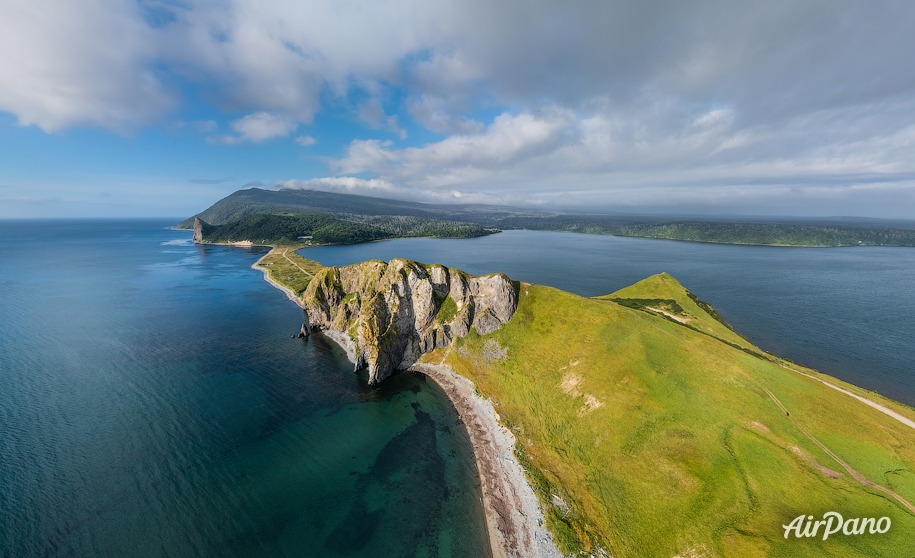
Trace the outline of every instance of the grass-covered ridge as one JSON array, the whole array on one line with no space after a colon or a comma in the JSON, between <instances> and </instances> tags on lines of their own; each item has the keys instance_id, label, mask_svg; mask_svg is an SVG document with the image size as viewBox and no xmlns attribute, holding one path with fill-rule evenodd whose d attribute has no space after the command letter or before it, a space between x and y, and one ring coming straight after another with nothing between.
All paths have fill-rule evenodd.
<instances>
[{"instance_id":1,"label":"grass-covered ridge","mask_svg":"<svg viewBox=\"0 0 915 558\"><path fill-rule=\"evenodd\" d=\"M268 275L272 281L285 288L297 296L301 296L313 278L325 268L320 264L312 260L303 257L295 252L293 248L283 247L278 247L273 249L256 263L256 267L267 271Z\"/></svg>"},{"instance_id":2,"label":"grass-covered ridge","mask_svg":"<svg viewBox=\"0 0 915 558\"><path fill-rule=\"evenodd\" d=\"M516 434L519 452L539 493L551 528L566 551L605 549L611 556L895 556L911 558L910 536L915 530L915 514L896 498L915 503L915 429L819 382L816 377L873 400L913 420L914 410L762 352L729 328L712 309L664 273L605 297L590 299L542 286L521 284L518 310L509 323L486 337L470 335L451 349L441 349L423 358L430 363L444 362L476 383L479 392L493 400L500 415ZM828 539L784 539L782 526L802 513L819 517L831 510L849 517L891 517L892 529L885 535L835 536ZM489 358L495 342L506 357Z\"/></svg>"}]
</instances>

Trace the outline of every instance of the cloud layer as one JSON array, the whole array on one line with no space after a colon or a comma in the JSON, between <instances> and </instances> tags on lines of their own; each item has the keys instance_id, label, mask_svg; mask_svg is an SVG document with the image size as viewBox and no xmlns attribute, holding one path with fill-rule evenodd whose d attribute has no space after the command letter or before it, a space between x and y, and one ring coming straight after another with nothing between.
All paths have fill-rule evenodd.
<instances>
[{"instance_id":1,"label":"cloud layer","mask_svg":"<svg viewBox=\"0 0 915 558\"><path fill-rule=\"evenodd\" d=\"M0 4L0 21L4 22L0 43L0 109L15 114L21 124L37 126L49 132L78 124L88 124L119 131L154 122L157 117L175 107L175 94L164 86L154 70L154 63L161 54L157 48L155 33L143 22L131 4L114 0L96 0L86 3L9 0Z\"/></svg>"},{"instance_id":2,"label":"cloud layer","mask_svg":"<svg viewBox=\"0 0 915 558\"><path fill-rule=\"evenodd\" d=\"M20 124L54 132L82 124L122 132L173 122L190 93L229 117L227 128L205 127L209 142L240 145L287 138L305 147L326 141L312 127L316 115L332 106L345 107L364 130L329 161L327 177L291 177L288 184L437 200L457 198L518 203L598 205L808 213L869 211L888 215L915 211L915 68L909 60L915 48L915 7L901 0L870 4L850 1L682 2L583 1L574 3L395 0L387 3L277 0L122 1L8 0L0 5L0 21L8 22L0 36L0 110L13 114Z\"/></svg>"}]
</instances>

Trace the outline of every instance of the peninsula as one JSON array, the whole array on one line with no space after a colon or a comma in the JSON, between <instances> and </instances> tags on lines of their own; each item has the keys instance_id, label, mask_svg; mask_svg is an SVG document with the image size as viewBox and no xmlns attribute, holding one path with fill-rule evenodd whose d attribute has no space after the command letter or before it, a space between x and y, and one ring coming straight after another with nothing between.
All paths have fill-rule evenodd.
<instances>
[{"instance_id":1,"label":"peninsula","mask_svg":"<svg viewBox=\"0 0 915 558\"><path fill-rule=\"evenodd\" d=\"M498 556L606 555L613 556L907 556L909 536L915 528L915 410L760 350L734 331L712 308L665 273L603 297L585 298L544 286L515 282L500 274L474 278L457 270L405 260L373 261L342 267L325 267L286 248L276 248L254 265L303 309L303 336L321 330L347 348L356 368L367 368L369 381L378 382L400 369L426 374L439 384L455 405L473 441L494 552ZM850 518L886 518L884 534L851 527L848 534L824 538L790 536L784 527L801 516L820 517L828 511Z\"/></svg>"},{"instance_id":2,"label":"peninsula","mask_svg":"<svg viewBox=\"0 0 915 558\"><path fill-rule=\"evenodd\" d=\"M481 236L511 229L547 230L711 243L778 246L915 246L915 221L838 218L773 218L634 215L619 213L602 214L565 211L549 211L490 205L439 205L309 190L267 190L251 188L234 192L197 215L180 223L179 227L192 228L196 219L201 220L206 241L220 243L243 242L266 245L353 243L399 237L441 237L464 238Z\"/></svg>"}]
</instances>

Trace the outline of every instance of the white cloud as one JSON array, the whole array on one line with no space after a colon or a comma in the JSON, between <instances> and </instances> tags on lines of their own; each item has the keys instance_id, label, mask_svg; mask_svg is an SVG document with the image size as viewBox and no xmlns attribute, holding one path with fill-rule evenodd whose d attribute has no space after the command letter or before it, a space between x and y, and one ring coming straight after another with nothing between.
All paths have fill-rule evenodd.
<instances>
[{"instance_id":1,"label":"white cloud","mask_svg":"<svg viewBox=\"0 0 915 558\"><path fill-rule=\"evenodd\" d=\"M286 137L296 129L298 124L286 117L267 112L257 112L245 116L231 123L231 128L235 131L235 135L214 136L210 140L216 143L235 144L246 142L260 143L267 140L282 137Z\"/></svg>"},{"instance_id":2,"label":"white cloud","mask_svg":"<svg viewBox=\"0 0 915 558\"><path fill-rule=\"evenodd\" d=\"M345 156L332 164L341 173L350 174L372 172L418 181L423 176L428 176L430 181L443 184L460 179L464 172L512 164L557 147L562 138L562 131L568 127L570 115L561 111L557 111L539 117L529 114L514 115L506 114L499 115L487 129L476 134L458 135L419 148L389 149L391 143L374 140L357 140L351 143Z\"/></svg>"},{"instance_id":3,"label":"white cloud","mask_svg":"<svg viewBox=\"0 0 915 558\"><path fill-rule=\"evenodd\" d=\"M481 122L471 119L457 111L457 107L443 98L424 94L408 101L407 108L412 118L421 125L428 129L441 134L473 134L478 133L485 127Z\"/></svg>"},{"instance_id":4,"label":"white cloud","mask_svg":"<svg viewBox=\"0 0 915 558\"><path fill-rule=\"evenodd\" d=\"M375 95L387 85L403 88L409 105L439 131L447 115L461 115L484 104L527 110L554 103L573 110L601 95L623 106L655 90L674 97L684 106L722 101L734 104L744 117L771 121L826 107L848 106L910 93L915 87L915 73L908 64L913 8L903 3L874 8L851 2L817 0L746 5L741 3L685 5L675 1L635 3L618 0L588 0L569 6L545 0L524 3L454 0L433 3L414 0L394 0L381 6L372 0L295 2L291 0L201 0L161 3L94 0L77 5L69 0L7 0L0 5L0 21L5 21L0 47L5 59L0 75L0 107L17 115L24 124L36 124L50 130L84 122L111 128L148 123L173 106L175 94L164 86L163 76L191 79L219 105L238 112L270 112L309 124L326 93L344 98L353 87ZM442 105L422 111L431 98Z\"/></svg>"},{"instance_id":5,"label":"white cloud","mask_svg":"<svg viewBox=\"0 0 915 558\"><path fill-rule=\"evenodd\" d=\"M397 188L391 183L385 180L379 179L364 179L353 177L324 177L304 180L291 180L279 183L283 188L298 189L311 189L337 191L347 193L385 192L389 193L396 192Z\"/></svg>"},{"instance_id":6,"label":"white cloud","mask_svg":"<svg viewBox=\"0 0 915 558\"><path fill-rule=\"evenodd\" d=\"M4 22L0 42L0 109L14 114L21 125L34 125L50 133L73 125L86 124L121 132L131 131L142 125L152 123L175 106L175 98L161 83L151 63L157 56L150 28L142 23L134 3L115 0L99 0L78 3L65 0L4 0L0 5L0 21Z\"/></svg>"},{"instance_id":7,"label":"white cloud","mask_svg":"<svg viewBox=\"0 0 915 558\"><path fill-rule=\"evenodd\" d=\"M16 115L22 125L36 125L49 132L76 125L90 125L121 131L152 123L175 108L178 94L167 86L165 77L191 80L221 108L239 112L265 112L282 116L298 123L310 123L325 92L344 97L353 86L370 90L381 81L394 81L402 58L432 44L439 24L432 8L421 2L406 0L380 5L368 0L345 3L322 1L305 4L290 1L208 0L157 4L150 11L149 4L108 0L75 3L68 0L6 0L0 4L0 21L4 22L0 40L0 109Z\"/></svg>"},{"instance_id":8,"label":"white cloud","mask_svg":"<svg viewBox=\"0 0 915 558\"><path fill-rule=\"evenodd\" d=\"M246 116L233 122L231 126L240 136L243 140L257 142L278 137L285 137L298 126L286 118L269 112L257 112Z\"/></svg>"},{"instance_id":9,"label":"white cloud","mask_svg":"<svg viewBox=\"0 0 915 558\"><path fill-rule=\"evenodd\" d=\"M168 59L178 61L195 79L202 75L208 77L211 92L222 102L238 110L262 110L284 115L301 123L309 123L320 109L323 94L344 99L353 87L370 92L377 91L379 82L396 82L402 58L432 44L438 24L430 5L412 0L391 1L383 6L369 0L350 2L317 1L305 4L288 0L260 0L197 1L176 10L178 22L162 30L162 53Z\"/></svg>"},{"instance_id":10,"label":"white cloud","mask_svg":"<svg viewBox=\"0 0 915 558\"><path fill-rule=\"evenodd\" d=\"M384 129L397 135L402 140L407 138L407 132L399 126L397 116L386 114L382 105L379 99L374 97L356 106L356 112L357 118L363 123L373 129Z\"/></svg>"},{"instance_id":11,"label":"white cloud","mask_svg":"<svg viewBox=\"0 0 915 558\"><path fill-rule=\"evenodd\" d=\"M796 118L777 126L739 127L739 115L731 108L715 107L687 116L674 104L657 98L636 109L643 119L637 123L613 109L613 104L596 98L589 114L575 114L557 106L539 113L501 114L480 133L453 136L420 147L395 149L389 141L353 140L344 156L331 164L341 174L371 175L421 199L450 200L449 192L458 191L491 202L589 207L665 207L669 210L701 211L705 199L706 210L796 212L811 214L835 213L844 202L850 208L874 208L876 198L883 203L896 194L902 203L911 203L915 195L903 195L915 182L915 162L908 156L915 133L915 126L906 126L891 134L876 127L865 135L868 118L857 110L844 114L834 111ZM832 142L809 141L810 129L826 132ZM362 182L353 182L350 188L361 189Z\"/></svg>"},{"instance_id":12,"label":"white cloud","mask_svg":"<svg viewBox=\"0 0 915 558\"><path fill-rule=\"evenodd\" d=\"M303 135L305 136L298 136L295 140L296 144L302 147L309 147L314 145L318 143L317 139L311 136Z\"/></svg>"},{"instance_id":13,"label":"white cloud","mask_svg":"<svg viewBox=\"0 0 915 558\"><path fill-rule=\"evenodd\" d=\"M399 199L408 199L414 201L437 202L484 203L497 203L503 200L488 193L466 192L457 189L443 190L428 190L412 188L398 185L382 179L366 179L355 177L323 177L304 180L288 180L275 184L278 188L327 191Z\"/></svg>"},{"instance_id":14,"label":"white cloud","mask_svg":"<svg viewBox=\"0 0 915 558\"><path fill-rule=\"evenodd\" d=\"M449 191L541 200L559 191L558 200L641 198L654 184L664 186L654 194L665 200L692 187L717 200L729 188L777 191L776 182L830 184L857 184L860 197L865 183L896 184L915 169L910 122L915 121L915 68L909 60L915 41L911 31L915 10L909 2L872 5L846 0L747 3L587 0L571 4L540 0L523 3L480 0L394 1L192 0L185 2L124 2L120 0L3 0L0 4L0 109L49 133L80 124L126 132L173 116L185 81L222 112L248 115L230 124L233 133L209 137L220 143L260 142L292 135L328 103L352 110L352 119L403 138L413 122L446 138L403 150L378 140L354 140L330 168L342 174L370 176L434 197ZM200 133L215 134L215 124L201 124ZM370 99L351 107L351 98Z\"/></svg>"}]
</instances>

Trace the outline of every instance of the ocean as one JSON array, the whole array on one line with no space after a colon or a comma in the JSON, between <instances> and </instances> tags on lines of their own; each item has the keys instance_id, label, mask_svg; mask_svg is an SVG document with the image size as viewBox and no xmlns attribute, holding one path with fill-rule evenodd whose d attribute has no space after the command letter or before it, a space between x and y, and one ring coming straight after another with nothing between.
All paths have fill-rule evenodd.
<instances>
[{"instance_id":1,"label":"ocean","mask_svg":"<svg viewBox=\"0 0 915 558\"><path fill-rule=\"evenodd\" d=\"M420 376L401 375L377 389L364 385L339 347L320 335L304 340L290 338L301 327L302 312L250 267L266 250L191 245L189 232L168 230L175 221L42 221L0 222L0 446L0 556L224 557L237 556L485 556L489 551L471 442L444 394Z\"/></svg>"},{"instance_id":2,"label":"ocean","mask_svg":"<svg viewBox=\"0 0 915 558\"><path fill-rule=\"evenodd\" d=\"M377 388L368 387L337 346L319 334L305 340L290 337L301 327L301 311L250 267L266 250L192 245L189 232L167 229L176 221L0 221L4 242L0 247L0 556L430 556L485 556L488 546L472 447L445 395L420 376L401 373ZM665 270L717 309L743 334L763 348L909 404L915 404L915 287L915 248L808 249L726 246L550 232L508 231L479 239L414 239L306 249L303 254L330 266L395 256L441 263L476 274L501 271L516 279L551 285L586 296L605 294Z\"/></svg>"}]
</instances>

